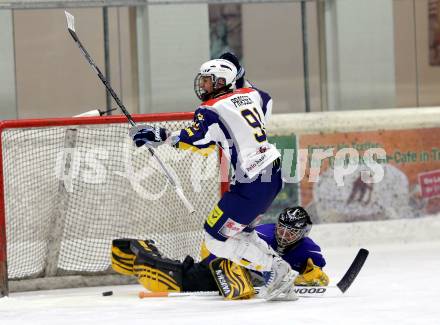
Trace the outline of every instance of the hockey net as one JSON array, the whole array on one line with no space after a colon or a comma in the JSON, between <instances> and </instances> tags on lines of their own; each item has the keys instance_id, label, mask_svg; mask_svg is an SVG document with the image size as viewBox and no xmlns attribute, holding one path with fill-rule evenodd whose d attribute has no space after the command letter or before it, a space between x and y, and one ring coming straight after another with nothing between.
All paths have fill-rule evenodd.
<instances>
[{"instance_id":1,"label":"hockey net","mask_svg":"<svg viewBox=\"0 0 440 325\"><path fill-rule=\"evenodd\" d=\"M196 214L190 215L168 182L160 167L145 148L135 148L128 134L128 125L124 117L111 117L55 119L47 120L10 121L1 123L1 155L2 173L0 225L0 286L5 294L12 283L24 283L26 279L39 279L39 288L43 279L92 275L112 275L110 254L111 240L117 238L146 238L155 240L163 253L170 258L182 259L188 254L197 258L203 234L202 227L204 219L220 196L221 189L218 152L206 157L191 152L178 150L166 145L159 147L156 152L178 179L185 194L196 209ZM136 116L136 121L159 125L172 131L188 127L192 118L192 113L177 113ZM35 289L18 285L16 290Z\"/></svg>"}]
</instances>

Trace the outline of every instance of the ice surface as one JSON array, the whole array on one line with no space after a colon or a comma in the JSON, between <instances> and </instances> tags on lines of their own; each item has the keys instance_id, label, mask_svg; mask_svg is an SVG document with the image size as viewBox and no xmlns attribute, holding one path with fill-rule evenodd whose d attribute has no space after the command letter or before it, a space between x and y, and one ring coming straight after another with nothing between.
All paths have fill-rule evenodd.
<instances>
[{"instance_id":1,"label":"ice surface","mask_svg":"<svg viewBox=\"0 0 440 325\"><path fill-rule=\"evenodd\" d=\"M103 287L18 293L12 294L7 298L0 299L0 325L21 324L45 325L60 324L119 324L201 324L206 325L223 324L264 324L268 325L289 324L347 324L351 325L372 324L402 325L407 324L440 324L440 242L428 242L394 245L366 246L370 251L370 255L363 269L353 285L343 297L327 298L303 298L293 302L266 302L262 300L236 301L224 301L218 297L191 297L138 299L137 294L142 288L138 286ZM353 259L359 247L341 248L334 248L323 250L328 262L326 269L334 284L339 280ZM102 297L101 292L113 290L114 296Z\"/></svg>"}]
</instances>

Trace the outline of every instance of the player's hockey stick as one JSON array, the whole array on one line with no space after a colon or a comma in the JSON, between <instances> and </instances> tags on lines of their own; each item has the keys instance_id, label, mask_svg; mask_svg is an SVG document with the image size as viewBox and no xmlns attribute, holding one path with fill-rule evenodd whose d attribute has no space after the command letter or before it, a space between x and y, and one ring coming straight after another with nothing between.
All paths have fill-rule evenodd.
<instances>
[{"instance_id":1,"label":"player's hockey stick","mask_svg":"<svg viewBox=\"0 0 440 325\"><path fill-rule=\"evenodd\" d=\"M87 117L102 116L105 114L107 114L117 109L118 108L111 108L111 109L103 111L104 110L96 109L92 110L73 116L74 117Z\"/></svg>"},{"instance_id":2,"label":"player's hockey stick","mask_svg":"<svg viewBox=\"0 0 440 325\"><path fill-rule=\"evenodd\" d=\"M98 76L123 113L126 117L131 126L135 126L136 124L128 111L122 102L116 94L109 83L104 76L99 68L94 62L90 55L84 47L80 41L75 31L74 16L69 13L65 11L66 18L67 20L68 30L70 34L76 43L86 59ZM147 146L149 152L157 161L164 172L169 181L180 198L190 213L196 212L192 205L189 201L185 196L182 190L164 164L151 147Z\"/></svg>"},{"instance_id":3,"label":"player's hockey stick","mask_svg":"<svg viewBox=\"0 0 440 325\"><path fill-rule=\"evenodd\" d=\"M362 268L370 252L362 247L358 252L352 263L340 281L334 286L296 286L294 290L298 297L335 297L344 294L352 284ZM172 297L199 296L219 296L219 292L215 291L195 292L151 292L141 291L139 294L139 298L149 298ZM283 296L280 296L280 300L282 300ZM259 288L256 288L257 294Z\"/></svg>"}]
</instances>

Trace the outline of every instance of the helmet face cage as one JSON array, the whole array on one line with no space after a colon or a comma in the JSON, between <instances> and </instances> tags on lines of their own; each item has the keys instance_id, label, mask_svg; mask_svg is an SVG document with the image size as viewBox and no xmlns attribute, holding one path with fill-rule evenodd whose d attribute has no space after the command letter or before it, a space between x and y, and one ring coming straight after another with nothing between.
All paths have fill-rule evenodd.
<instances>
[{"instance_id":1,"label":"helmet face cage","mask_svg":"<svg viewBox=\"0 0 440 325\"><path fill-rule=\"evenodd\" d=\"M276 227L276 238L278 246L284 248L292 245L304 237L310 232L312 225L311 219L307 213L303 208L299 207L293 208L288 208L283 211L279 216L278 221Z\"/></svg>"},{"instance_id":2,"label":"helmet face cage","mask_svg":"<svg viewBox=\"0 0 440 325\"><path fill-rule=\"evenodd\" d=\"M207 95L210 95L200 86L202 75L201 73L198 73L195 78L194 81L194 90L198 98L203 101L207 100Z\"/></svg>"},{"instance_id":3,"label":"helmet face cage","mask_svg":"<svg viewBox=\"0 0 440 325\"><path fill-rule=\"evenodd\" d=\"M224 78L218 78L214 75L198 73L195 78L194 81L194 90L196 94L196 95L200 100L205 101L215 97L216 94L220 92L224 89L226 90L226 89L230 87L225 87L225 82ZM210 76L213 87L213 89L211 93L209 93L204 89L200 86L202 78L205 78Z\"/></svg>"},{"instance_id":4,"label":"helmet face cage","mask_svg":"<svg viewBox=\"0 0 440 325\"><path fill-rule=\"evenodd\" d=\"M214 98L223 93L234 89L237 72L236 68L233 64L226 60L217 59L215 60L207 61L201 66L200 71L196 76L194 80L194 90L196 95L200 100L205 101ZM213 86L213 90L209 93L201 87L201 80L206 77L210 77Z\"/></svg>"}]
</instances>

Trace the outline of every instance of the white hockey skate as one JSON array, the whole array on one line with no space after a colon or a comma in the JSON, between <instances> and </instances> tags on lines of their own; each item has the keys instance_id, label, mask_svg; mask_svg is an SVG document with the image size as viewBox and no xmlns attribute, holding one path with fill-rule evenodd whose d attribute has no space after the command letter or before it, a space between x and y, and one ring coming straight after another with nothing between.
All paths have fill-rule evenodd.
<instances>
[{"instance_id":1,"label":"white hockey skate","mask_svg":"<svg viewBox=\"0 0 440 325\"><path fill-rule=\"evenodd\" d=\"M290 265L286 262L279 256L275 256L274 259L271 271L263 272L263 276L265 280L265 285L261 287L258 296L267 300L297 300L298 298L295 293L293 289L294 281L298 274L296 271L291 269Z\"/></svg>"}]
</instances>

